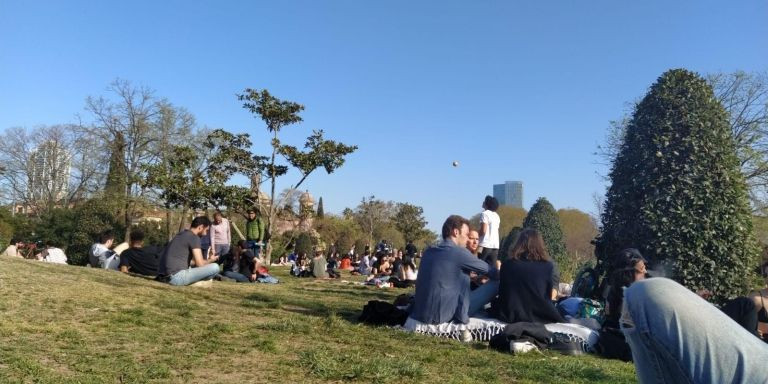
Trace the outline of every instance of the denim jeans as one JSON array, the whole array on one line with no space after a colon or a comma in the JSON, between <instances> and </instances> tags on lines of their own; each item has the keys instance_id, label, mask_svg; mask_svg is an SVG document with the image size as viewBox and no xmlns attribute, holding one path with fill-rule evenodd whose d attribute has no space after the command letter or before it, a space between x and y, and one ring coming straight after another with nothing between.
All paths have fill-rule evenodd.
<instances>
[{"instance_id":1,"label":"denim jeans","mask_svg":"<svg viewBox=\"0 0 768 384\"><path fill-rule=\"evenodd\" d=\"M219 265L214 263L199 267L186 269L178 272L171 276L169 283L176 286L184 286L192 284L198 281L210 279L217 275L219 272Z\"/></svg>"},{"instance_id":2,"label":"denim jeans","mask_svg":"<svg viewBox=\"0 0 768 384\"><path fill-rule=\"evenodd\" d=\"M235 280L238 282L250 282L249 278L242 274L238 272L229 271L225 271L223 274L224 276Z\"/></svg>"},{"instance_id":3,"label":"denim jeans","mask_svg":"<svg viewBox=\"0 0 768 384\"><path fill-rule=\"evenodd\" d=\"M485 284L481 285L473 291L470 292L469 303L468 316L472 317L485 307L485 305L491 302L498 293L499 284L499 280L488 280Z\"/></svg>"},{"instance_id":4,"label":"denim jeans","mask_svg":"<svg viewBox=\"0 0 768 384\"><path fill-rule=\"evenodd\" d=\"M221 258L228 253L229 253L231 247L230 244L216 244L214 247L214 251L216 255L217 255Z\"/></svg>"},{"instance_id":5,"label":"denim jeans","mask_svg":"<svg viewBox=\"0 0 768 384\"><path fill-rule=\"evenodd\" d=\"M633 283L624 293L624 308L621 321L624 334L631 348L638 378L640 383L768 383L768 370L765 365L768 360L768 345L742 327L718 309L684 287L669 279L653 278Z\"/></svg>"}]
</instances>

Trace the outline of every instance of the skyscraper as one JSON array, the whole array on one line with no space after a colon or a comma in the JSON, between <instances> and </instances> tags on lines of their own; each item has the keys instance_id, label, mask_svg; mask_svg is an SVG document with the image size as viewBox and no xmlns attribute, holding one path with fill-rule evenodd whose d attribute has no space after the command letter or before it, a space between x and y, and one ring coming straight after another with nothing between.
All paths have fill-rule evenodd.
<instances>
[{"instance_id":1,"label":"skyscraper","mask_svg":"<svg viewBox=\"0 0 768 384\"><path fill-rule=\"evenodd\" d=\"M500 205L505 205L519 208L523 208L523 185L522 181L507 181L503 184L493 184L493 195L498 201Z\"/></svg>"},{"instance_id":2,"label":"skyscraper","mask_svg":"<svg viewBox=\"0 0 768 384\"><path fill-rule=\"evenodd\" d=\"M29 184L30 194L33 199L37 201L46 200L58 201L64 198L67 192L70 175L70 156L67 150L54 141L48 141L39 146L30 156L29 165L31 168Z\"/></svg>"}]
</instances>

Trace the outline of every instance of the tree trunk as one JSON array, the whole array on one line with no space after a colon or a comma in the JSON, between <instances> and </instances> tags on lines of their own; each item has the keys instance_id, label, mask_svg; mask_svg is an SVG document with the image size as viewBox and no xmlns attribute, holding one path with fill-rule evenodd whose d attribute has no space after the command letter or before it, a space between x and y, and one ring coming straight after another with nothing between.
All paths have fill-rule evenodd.
<instances>
[{"instance_id":1,"label":"tree trunk","mask_svg":"<svg viewBox=\"0 0 768 384\"><path fill-rule=\"evenodd\" d=\"M166 205L166 236L168 241L172 240L171 225L172 213L170 207Z\"/></svg>"}]
</instances>

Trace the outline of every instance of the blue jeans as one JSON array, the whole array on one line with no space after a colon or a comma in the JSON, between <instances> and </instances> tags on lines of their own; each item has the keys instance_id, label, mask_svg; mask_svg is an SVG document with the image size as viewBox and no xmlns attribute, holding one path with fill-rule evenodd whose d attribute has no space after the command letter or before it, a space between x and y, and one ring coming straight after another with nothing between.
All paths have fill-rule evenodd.
<instances>
[{"instance_id":1,"label":"blue jeans","mask_svg":"<svg viewBox=\"0 0 768 384\"><path fill-rule=\"evenodd\" d=\"M198 281L210 279L217 275L219 272L219 265L214 263L199 267L186 269L178 272L171 276L169 283L176 286L184 286L192 284Z\"/></svg>"},{"instance_id":2,"label":"blue jeans","mask_svg":"<svg viewBox=\"0 0 768 384\"><path fill-rule=\"evenodd\" d=\"M485 305L491 302L498 293L499 284L499 280L488 280L485 284L481 285L473 291L470 292L469 303L468 316L472 317L485 307Z\"/></svg>"},{"instance_id":3,"label":"blue jeans","mask_svg":"<svg viewBox=\"0 0 768 384\"><path fill-rule=\"evenodd\" d=\"M263 244L257 241L253 240L248 240L247 242L248 248L252 250L255 256L259 256L260 255L260 251L263 245Z\"/></svg>"},{"instance_id":4,"label":"blue jeans","mask_svg":"<svg viewBox=\"0 0 768 384\"><path fill-rule=\"evenodd\" d=\"M214 247L214 251L216 255L217 255L221 258L228 253L229 253L231 247L230 244L216 244Z\"/></svg>"},{"instance_id":5,"label":"blue jeans","mask_svg":"<svg viewBox=\"0 0 768 384\"><path fill-rule=\"evenodd\" d=\"M235 280L238 282L250 282L249 278L242 274L238 272L228 271L223 272L224 276Z\"/></svg>"},{"instance_id":6,"label":"blue jeans","mask_svg":"<svg viewBox=\"0 0 768 384\"><path fill-rule=\"evenodd\" d=\"M670 279L653 278L634 283L624 292L625 308L622 315L622 329L631 348L638 378L640 383L768 383L768 370L765 365L768 360L768 345L697 295Z\"/></svg>"}]
</instances>

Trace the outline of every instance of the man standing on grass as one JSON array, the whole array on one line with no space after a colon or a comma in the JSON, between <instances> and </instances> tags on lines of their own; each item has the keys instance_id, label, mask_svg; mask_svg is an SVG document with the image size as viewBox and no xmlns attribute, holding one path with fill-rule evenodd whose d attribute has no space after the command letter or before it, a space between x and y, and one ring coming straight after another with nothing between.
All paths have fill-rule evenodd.
<instances>
[{"instance_id":1,"label":"man standing on grass","mask_svg":"<svg viewBox=\"0 0 768 384\"><path fill-rule=\"evenodd\" d=\"M439 324L451 322L467 324L472 313L468 313L471 301L487 299L486 304L491 298L474 297L477 290L470 292L470 283L469 272L475 272L481 275L488 273L488 264L471 254L466 248L469 232L469 223L467 219L457 215L451 215L444 223L442 229L443 241L437 246L428 248L424 253L421 262L416 286L415 299L409 318L425 324Z\"/></svg>"},{"instance_id":2,"label":"man standing on grass","mask_svg":"<svg viewBox=\"0 0 768 384\"><path fill-rule=\"evenodd\" d=\"M246 239L248 242L248 247L253 251L256 256L260 256L260 250L264 245L264 241L266 226L263 219L258 215L256 209L252 208L247 211L246 232Z\"/></svg>"},{"instance_id":3,"label":"man standing on grass","mask_svg":"<svg viewBox=\"0 0 768 384\"><path fill-rule=\"evenodd\" d=\"M160 259L159 266L158 280L179 286L189 285L202 280L210 279L219 273L219 266L215 262L219 256L213 256L205 260L202 255L200 238L207 235L211 223L208 217L200 216L193 220L189 229L181 232L175 236L165 249ZM194 261L195 267L190 267L190 261Z\"/></svg>"},{"instance_id":4,"label":"man standing on grass","mask_svg":"<svg viewBox=\"0 0 768 384\"><path fill-rule=\"evenodd\" d=\"M500 242L499 236L500 218L496 212L499 206L498 200L491 196L486 196L482 205L484 210L481 214L481 221L479 233L480 237L479 246L482 248L480 252L480 258L487 262L490 268L498 270L501 264L498 258L498 254Z\"/></svg>"}]
</instances>

